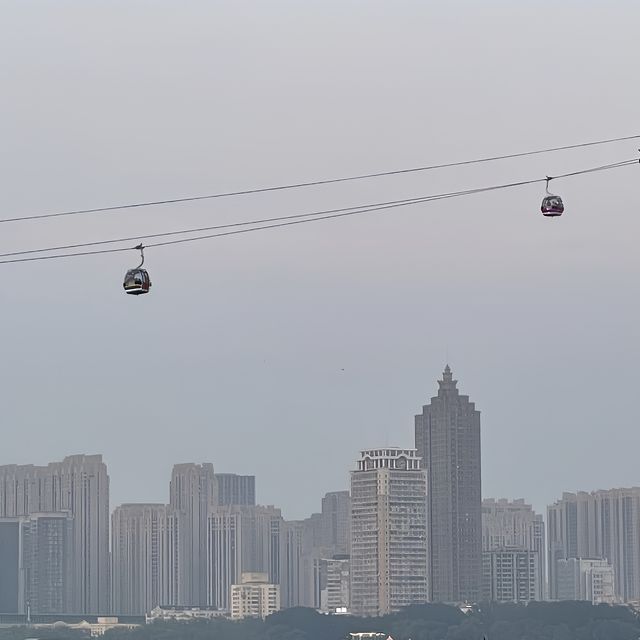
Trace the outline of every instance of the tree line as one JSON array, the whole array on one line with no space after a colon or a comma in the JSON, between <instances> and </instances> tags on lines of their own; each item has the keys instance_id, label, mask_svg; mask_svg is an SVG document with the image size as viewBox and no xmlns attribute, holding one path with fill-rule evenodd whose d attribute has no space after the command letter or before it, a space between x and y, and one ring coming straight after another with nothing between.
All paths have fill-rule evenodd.
<instances>
[{"instance_id":1,"label":"tree line","mask_svg":"<svg viewBox=\"0 0 640 640\"><path fill-rule=\"evenodd\" d=\"M119 629L110 630L104 635L105 640L345 640L351 632L377 632L389 635L395 640L637 640L640 636L640 620L634 610L625 606L595 605L585 602L567 602L549 603L535 602L528 605L498 604L494 603L481 605L466 614L456 607L438 604L415 605L397 613L376 618L362 618L338 615L324 615L308 608L292 608L269 616L266 620L250 619L239 621L223 619L182 622L156 622L130 631ZM82 632L62 629L42 630L24 627L0 628L0 640L24 640L37 638L43 640L78 640L85 637Z\"/></svg>"}]
</instances>

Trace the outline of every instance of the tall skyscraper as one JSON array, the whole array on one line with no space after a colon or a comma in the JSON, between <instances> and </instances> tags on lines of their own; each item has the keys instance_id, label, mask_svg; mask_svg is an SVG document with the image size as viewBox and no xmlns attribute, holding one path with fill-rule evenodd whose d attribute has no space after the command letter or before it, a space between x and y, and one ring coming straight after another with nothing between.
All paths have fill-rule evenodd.
<instances>
[{"instance_id":1,"label":"tall skyscraper","mask_svg":"<svg viewBox=\"0 0 640 640\"><path fill-rule=\"evenodd\" d=\"M0 467L0 517L15 517L41 513L55 513L70 512L73 518L72 537L71 543L73 551L72 573L73 589L69 613L102 614L109 611L109 480L106 467L100 455L75 455L42 467L27 465L22 466L10 465Z\"/></svg>"},{"instance_id":2,"label":"tall skyscraper","mask_svg":"<svg viewBox=\"0 0 640 640\"><path fill-rule=\"evenodd\" d=\"M207 587L206 559L207 555L207 520L209 512L217 503L216 486L213 465L209 463L200 464L189 463L174 465L170 486L170 506L177 516L179 524L178 577L178 604L185 606L206 606L209 599Z\"/></svg>"},{"instance_id":3,"label":"tall skyscraper","mask_svg":"<svg viewBox=\"0 0 640 640\"><path fill-rule=\"evenodd\" d=\"M167 506L162 504L125 504L116 508L112 515L112 612L117 615L143 615L151 611L153 607L168 603L169 546L170 536L168 529Z\"/></svg>"},{"instance_id":4,"label":"tall skyscraper","mask_svg":"<svg viewBox=\"0 0 640 640\"><path fill-rule=\"evenodd\" d=\"M480 413L468 397L460 394L448 364L439 382L439 392L415 419L415 435L416 447L426 469L428 491L427 506L430 583L430 600L438 602L477 602L481 595L482 571L481 470Z\"/></svg>"},{"instance_id":5,"label":"tall skyscraper","mask_svg":"<svg viewBox=\"0 0 640 640\"><path fill-rule=\"evenodd\" d=\"M495 572L487 573L488 568L497 569L500 564L501 582L509 581L513 584L524 581L536 588L519 588L512 591L515 598L519 598L521 594L525 594L527 600L543 600L545 596L544 588L546 571L545 556L545 531L542 515L535 513L531 506L520 499L512 501L501 499L497 500L490 498L482 500L483 593L483 600L490 599L499 593L509 593L509 588L502 589L495 587L497 578ZM496 554L504 552L512 554L522 552L519 556L510 555L513 561ZM535 572L530 571L528 565L533 557L536 565ZM506 572L509 567L515 574L509 579ZM514 601L513 597L507 597L508 601ZM495 563L497 558L501 559L499 563Z\"/></svg>"},{"instance_id":6,"label":"tall skyscraper","mask_svg":"<svg viewBox=\"0 0 640 640\"><path fill-rule=\"evenodd\" d=\"M351 472L351 607L354 615L375 616L397 611L406 606L427 602L426 483L415 449L386 448L362 451L356 470Z\"/></svg>"},{"instance_id":7,"label":"tall skyscraper","mask_svg":"<svg viewBox=\"0 0 640 640\"><path fill-rule=\"evenodd\" d=\"M256 504L255 491L255 476L248 475L228 474L215 473L218 498L217 501L219 505L243 505L252 506Z\"/></svg>"},{"instance_id":8,"label":"tall skyscraper","mask_svg":"<svg viewBox=\"0 0 640 640\"><path fill-rule=\"evenodd\" d=\"M615 595L626 602L640 599L640 503L640 487L632 487L588 492L565 493L559 501L548 507L548 535L549 587L551 600L559 598L558 561L572 559L606 560L612 565L615 581Z\"/></svg>"}]
</instances>

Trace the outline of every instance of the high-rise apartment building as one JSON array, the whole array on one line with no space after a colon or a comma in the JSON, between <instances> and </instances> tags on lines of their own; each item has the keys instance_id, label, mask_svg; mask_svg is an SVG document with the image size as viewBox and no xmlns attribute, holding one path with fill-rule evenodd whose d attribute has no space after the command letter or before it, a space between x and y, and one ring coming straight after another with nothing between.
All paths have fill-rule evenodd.
<instances>
[{"instance_id":1,"label":"high-rise apartment building","mask_svg":"<svg viewBox=\"0 0 640 640\"><path fill-rule=\"evenodd\" d=\"M231 618L235 620L251 617L258 618L264 618L280 610L280 588L278 584L269 582L268 573L243 573L239 584L231 585Z\"/></svg>"},{"instance_id":2,"label":"high-rise apartment building","mask_svg":"<svg viewBox=\"0 0 640 640\"><path fill-rule=\"evenodd\" d=\"M210 510L217 505L217 496L213 465L209 463L198 464L188 463L174 465L170 485L170 507L178 521L179 534L178 543L177 581L178 591L176 604L186 606L206 606L210 598L208 591L206 566L207 550L207 521Z\"/></svg>"},{"instance_id":3,"label":"high-rise apartment building","mask_svg":"<svg viewBox=\"0 0 640 640\"><path fill-rule=\"evenodd\" d=\"M280 584L283 519L279 509L269 506L231 506L217 506L211 510L208 518L206 567L209 598L208 604L219 609L229 609L231 600L231 585L240 583L242 573L266 573L269 583Z\"/></svg>"},{"instance_id":4,"label":"high-rise apartment building","mask_svg":"<svg viewBox=\"0 0 640 640\"><path fill-rule=\"evenodd\" d=\"M427 601L426 487L425 475L415 450L387 447L362 451L356 470L351 472L351 608L355 615L375 616L397 611L406 606Z\"/></svg>"},{"instance_id":5,"label":"high-rise apartment building","mask_svg":"<svg viewBox=\"0 0 640 640\"><path fill-rule=\"evenodd\" d=\"M72 547L73 519L69 512L33 514L16 518L0 518L0 613L12 613L27 614L27 608L32 615L61 614L71 611L73 599L73 581L72 564L74 560Z\"/></svg>"},{"instance_id":6,"label":"high-rise apartment building","mask_svg":"<svg viewBox=\"0 0 640 640\"><path fill-rule=\"evenodd\" d=\"M312 540L309 535L311 532L306 521L283 521L281 544L280 596L282 608L288 608L298 606L313 607L313 555Z\"/></svg>"},{"instance_id":7,"label":"high-rise apartment building","mask_svg":"<svg viewBox=\"0 0 640 640\"><path fill-rule=\"evenodd\" d=\"M256 504L255 483L255 476L249 475L241 475L228 473L224 474L216 473L215 477L217 489L217 503L220 505L240 505L253 506Z\"/></svg>"},{"instance_id":8,"label":"high-rise apartment building","mask_svg":"<svg viewBox=\"0 0 640 640\"><path fill-rule=\"evenodd\" d=\"M527 600L543 600L545 596L545 530L542 516L535 513L531 506L521 499L511 501L504 499L497 500L491 498L482 500L483 593L483 600L490 598L490 594L495 594L506 591L495 587L497 576L495 571L488 572L488 567L496 569L500 566L501 580L520 585L525 580L530 586L535 584L535 589L521 587L514 591L514 597L521 593L526 593ZM520 556L513 556L513 561L508 561L506 556L495 555L495 552L516 553L521 552ZM528 570L528 564L533 556L537 565L535 572ZM520 574L508 577L504 571L509 567ZM513 601L513 597L508 597L507 601Z\"/></svg>"},{"instance_id":9,"label":"high-rise apartment building","mask_svg":"<svg viewBox=\"0 0 640 640\"><path fill-rule=\"evenodd\" d=\"M169 577L170 563L169 544L172 538L167 506L162 504L125 504L116 508L112 515L112 612L118 615L144 615L157 606L169 603Z\"/></svg>"},{"instance_id":10,"label":"high-rise apartment building","mask_svg":"<svg viewBox=\"0 0 640 640\"><path fill-rule=\"evenodd\" d=\"M330 549L333 555L340 555L349 554L350 534L351 500L349 491L328 492L322 499L321 522L322 530L322 546L326 549Z\"/></svg>"},{"instance_id":11,"label":"high-rise apartment building","mask_svg":"<svg viewBox=\"0 0 640 640\"><path fill-rule=\"evenodd\" d=\"M179 606L180 598L183 591L180 585L180 567L181 545L180 547L181 538L180 525L181 519L178 513L169 505L166 506L166 525L164 542L165 548L164 561L165 565L163 573L162 588L162 596L163 604L176 607Z\"/></svg>"},{"instance_id":12,"label":"high-rise apartment building","mask_svg":"<svg viewBox=\"0 0 640 640\"><path fill-rule=\"evenodd\" d=\"M415 419L415 434L416 448L426 471L428 488L427 509L429 553L430 600L440 602L477 602L481 595L482 573L481 467L480 414L468 397L460 394L448 364L439 382L439 392Z\"/></svg>"},{"instance_id":13,"label":"high-rise apartment building","mask_svg":"<svg viewBox=\"0 0 640 640\"><path fill-rule=\"evenodd\" d=\"M549 586L551 599L559 599L558 568L559 561L573 558L607 560L613 568L616 596L626 602L640 599L640 507L640 487L634 487L587 492L565 493L559 501L548 507L548 538Z\"/></svg>"},{"instance_id":14,"label":"high-rise apartment building","mask_svg":"<svg viewBox=\"0 0 640 640\"><path fill-rule=\"evenodd\" d=\"M243 529L243 508L236 506L219 506L211 511L208 517L207 565L208 579L208 590L211 598L210 605L222 610L229 609L231 598L231 585L240 581L243 564L243 541L247 533Z\"/></svg>"},{"instance_id":15,"label":"high-rise apartment building","mask_svg":"<svg viewBox=\"0 0 640 640\"><path fill-rule=\"evenodd\" d=\"M557 567L557 600L585 600L595 604L607 603L612 605L615 601L614 570L608 561L600 559L572 558L558 560Z\"/></svg>"},{"instance_id":16,"label":"high-rise apartment building","mask_svg":"<svg viewBox=\"0 0 640 640\"><path fill-rule=\"evenodd\" d=\"M23 562L25 569L25 598L29 604L30 614L58 614L72 610L73 594L73 564L74 560L73 539L74 519L68 511L59 513L36 513L24 518L23 529Z\"/></svg>"},{"instance_id":17,"label":"high-rise apartment building","mask_svg":"<svg viewBox=\"0 0 640 640\"><path fill-rule=\"evenodd\" d=\"M483 552L483 588L482 601L510 602L524 604L534 600L540 600L541 588L539 572L539 558L537 552L519 549L496 549Z\"/></svg>"},{"instance_id":18,"label":"high-rise apartment building","mask_svg":"<svg viewBox=\"0 0 640 640\"><path fill-rule=\"evenodd\" d=\"M549 599L558 600L558 564L560 560L578 557L578 546L577 495L564 492L562 499L547 507L548 545L548 581ZM584 556L590 555L583 550Z\"/></svg>"},{"instance_id":19,"label":"high-rise apartment building","mask_svg":"<svg viewBox=\"0 0 640 640\"><path fill-rule=\"evenodd\" d=\"M74 455L46 466L10 465L0 467L0 517L18 517L41 513L71 513L73 520L71 542L73 556L72 569L72 592L69 613L102 614L109 611L109 481L106 467L100 455Z\"/></svg>"}]
</instances>

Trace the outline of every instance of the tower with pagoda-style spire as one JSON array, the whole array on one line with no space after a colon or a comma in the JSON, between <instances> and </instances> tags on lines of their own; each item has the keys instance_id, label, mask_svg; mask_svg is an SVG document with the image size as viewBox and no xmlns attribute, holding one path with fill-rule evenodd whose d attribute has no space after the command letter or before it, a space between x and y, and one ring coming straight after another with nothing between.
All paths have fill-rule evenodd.
<instances>
[{"instance_id":1,"label":"tower with pagoda-style spire","mask_svg":"<svg viewBox=\"0 0 640 640\"><path fill-rule=\"evenodd\" d=\"M480 413L466 395L460 395L450 367L446 365L436 396L415 417L415 443L427 477L427 511L429 596L433 602L477 602L481 596L482 572L481 454L480 439Z\"/></svg>"}]
</instances>

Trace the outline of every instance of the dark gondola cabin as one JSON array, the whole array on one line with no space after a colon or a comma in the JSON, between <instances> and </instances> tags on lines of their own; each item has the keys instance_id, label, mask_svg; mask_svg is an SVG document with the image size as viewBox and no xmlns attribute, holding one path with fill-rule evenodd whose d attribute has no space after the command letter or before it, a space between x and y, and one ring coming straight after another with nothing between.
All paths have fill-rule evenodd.
<instances>
[{"instance_id":1,"label":"dark gondola cabin","mask_svg":"<svg viewBox=\"0 0 640 640\"><path fill-rule=\"evenodd\" d=\"M543 198L541 207L541 211L544 216L549 217L556 217L561 216L564 211L564 205L561 197L556 195L549 195Z\"/></svg>"},{"instance_id":2,"label":"dark gondola cabin","mask_svg":"<svg viewBox=\"0 0 640 640\"><path fill-rule=\"evenodd\" d=\"M151 282L148 273L145 269L139 268L127 270L124 280L123 287L127 294L138 295L148 293L151 286Z\"/></svg>"}]
</instances>

